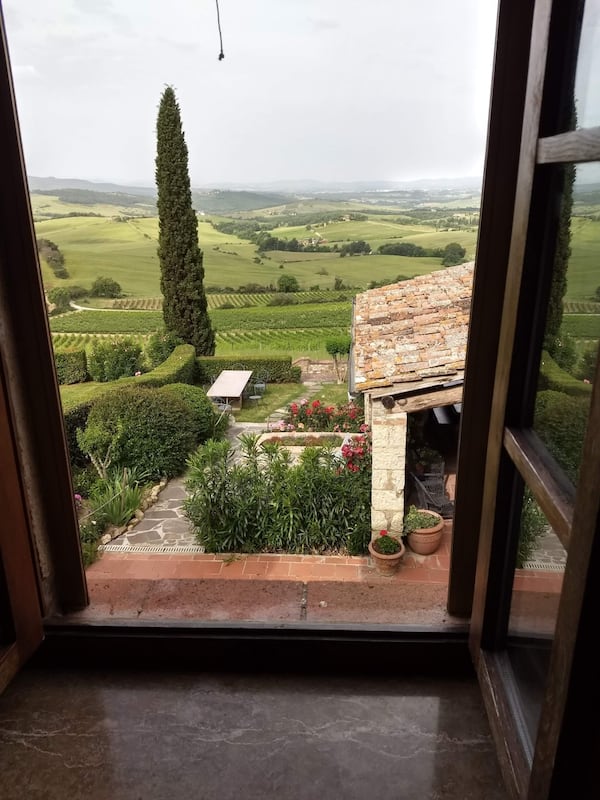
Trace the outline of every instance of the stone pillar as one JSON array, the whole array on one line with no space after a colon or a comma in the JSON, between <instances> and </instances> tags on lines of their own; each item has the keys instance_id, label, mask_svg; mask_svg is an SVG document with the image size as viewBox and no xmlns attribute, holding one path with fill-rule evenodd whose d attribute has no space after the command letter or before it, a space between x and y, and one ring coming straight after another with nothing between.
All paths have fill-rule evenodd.
<instances>
[{"instance_id":1,"label":"stone pillar","mask_svg":"<svg viewBox=\"0 0 600 800\"><path fill-rule=\"evenodd\" d=\"M403 527L405 472L407 429L407 413L394 410L389 411L384 409L380 402L373 402L371 426L372 434L372 478L371 501L371 525L375 535L383 528L395 535L400 535Z\"/></svg>"}]
</instances>

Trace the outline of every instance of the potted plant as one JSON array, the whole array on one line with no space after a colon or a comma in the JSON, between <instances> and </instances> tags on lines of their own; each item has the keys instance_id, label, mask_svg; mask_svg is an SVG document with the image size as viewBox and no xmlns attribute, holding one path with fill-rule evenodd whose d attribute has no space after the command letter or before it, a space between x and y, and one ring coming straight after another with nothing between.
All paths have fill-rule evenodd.
<instances>
[{"instance_id":1,"label":"potted plant","mask_svg":"<svg viewBox=\"0 0 600 800\"><path fill-rule=\"evenodd\" d=\"M374 564L379 573L385 575L393 575L396 571L405 553L405 546L402 540L392 535L388 534L387 530L381 530L378 536L371 540L368 544L368 549Z\"/></svg>"},{"instance_id":2,"label":"potted plant","mask_svg":"<svg viewBox=\"0 0 600 800\"><path fill-rule=\"evenodd\" d=\"M444 519L439 513L425 509L419 509L411 505L404 519L403 537L406 537L410 549L417 554L426 555L433 553L438 549L442 537L444 525Z\"/></svg>"}]
</instances>

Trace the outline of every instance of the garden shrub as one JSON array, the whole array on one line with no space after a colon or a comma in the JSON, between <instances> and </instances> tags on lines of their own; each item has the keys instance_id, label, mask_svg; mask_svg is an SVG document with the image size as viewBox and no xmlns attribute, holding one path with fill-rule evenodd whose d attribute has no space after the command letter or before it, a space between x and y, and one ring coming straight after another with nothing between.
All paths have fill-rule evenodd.
<instances>
[{"instance_id":1,"label":"garden shrub","mask_svg":"<svg viewBox=\"0 0 600 800\"><path fill-rule=\"evenodd\" d=\"M94 463L106 466L136 468L153 480L176 475L183 473L188 455L194 449L196 440L194 415L188 404L174 394L169 394L150 388L140 392L135 386L125 386L118 392L109 392L102 395L95 401L89 414L85 430L78 433L78 442L82 451L88 454Z\"/></svg>"},{"instance_id":2,"label":"garden shrub","mask_svg":"<svg viewBox=\"0 0 600 800\"><path fill-rule=\"evenodd\" d=\"M516 566L523 569L524 564L530 559L536 544L548 524L530 489L526 487L524 493L520 527Z\"/></svg>"},{"instance_id":3,"label":"garden shrub","mask_svg":"<svg viewBox=\"0 0 600 800\"><path fill-rule=\"evenodd\" d=\"M183 340L176 334L163 329L158 331L151 335L146 346L145 354L150 367L153 369L163 362L168 358L178 345L183 344Z\"/></svg>"},{"instance_id":4,"label":"garden shrub","mask_svg":"<svg viewBox=\"0 0 600 800\"><path fill-rule=\"evenodd\" d=\"M70 348L54 352L54 357L58 381L60 385L84 382L88 380L87 359L85 349Z\"/></svg>"},{"instance_id":5,"label":"garden shrub","mask_svg":"<svg viewBox=\"0 0 600 800\"><path fill-rule=\"evenodd\" d=\"M187 404L193 413L196 443L202 443L211 438L215 438L215 426L219 415L215 411L215 406L201 387L182 383L174 383L163 387L158 391L177 396Z\"/></svg>"},{"instance_id":6,"label":"garden shrub","mask_svg":"<svg viewBox=\"0 0 600 800\"><path fill-rule=\"evenodd\" d=\"M141 356L142 350L139 344L130 339L115 339L94 342L88 362L89 373L94 381L103 382L113 381L122 377L133 376L141 370Z\"/></svg>"},{"instance_id":7,"label":"garden shrub","mask_svg":"<svg viewBox=\"0 0 600 800\"><path fill-rule=\"evenodd\" d=\"M560 392L548 390L538 393L535 406L534 428L546 446L573 483L577 482L589 409L589 398L576 397Z\"/></svg>"},{"instance_id":8,"label":"garden shrub","mask_svg":"<svg viewBox=\"0 0 600 800\"><path fill-rule=\"evenodd\" d=\"M348 553L353 554L365 553L370 533L371 449L369 437L360 435L343 448L341 461L329 448L306 448L298 465L291 465L289 451L275 444L258 445L258 436L240 437L244 459L239 463L233 463L231 446L228 441L210 441L189 458L185 511L195 528L199 542L210 552Z\"/></svg>"},{"instance_id":9,"label":"garden shrub","mask_svg":"<svg viewBox=\"0 0 600 800\"><path fill-rule=\"evenodd\" d=\"M84 454L79 445L76 434L77 430L85 428L92 405L91 401L80 403L63 412L69 458L72 469L86 467L89 463L89 458Z\"/></svg>"},{"instance_id":10,"label":"garden shrub","mask_svg":"<svg viewBox=\"0 0 600 800\"><path fill-rule=\"evenodd\" d=\"M288 406L286 416L283 420L283 427L287 430L330 431L341 432L364 432L364 410L360 404L352 402L339 406L322 404L317 398L310 403L304 401L297 403L292 403Z\"/></svg>"}]
</instances>

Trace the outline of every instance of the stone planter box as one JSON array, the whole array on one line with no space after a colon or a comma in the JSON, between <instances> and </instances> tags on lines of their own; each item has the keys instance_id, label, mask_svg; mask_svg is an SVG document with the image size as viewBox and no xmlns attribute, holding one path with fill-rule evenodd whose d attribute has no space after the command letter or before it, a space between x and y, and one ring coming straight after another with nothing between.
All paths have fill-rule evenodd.
<instances>
[{"instance_id":1,"label":"stone planter box","mask_svg":"<svg viewBox=\"0 0 600 800\"><path fill-rule=\"evenodd\" d=\"M289 451L292 457L292 463L297 463L301 453L305 449L305 445L299 444L297 446L288 444L290 440L297 440L299 443L307 439L311 440L311 446L319 446L319 440L323 440L323 445L327 445L327 439L338 434L330 432L297 432L271 431L260 436L258 442L261 445L263 442L279 440L284 448ZM341 442L340 445L334 449L334 453L341 455ZM344 439L344 435L341 435L340 439Z\"/></svg>"}]
</instances>

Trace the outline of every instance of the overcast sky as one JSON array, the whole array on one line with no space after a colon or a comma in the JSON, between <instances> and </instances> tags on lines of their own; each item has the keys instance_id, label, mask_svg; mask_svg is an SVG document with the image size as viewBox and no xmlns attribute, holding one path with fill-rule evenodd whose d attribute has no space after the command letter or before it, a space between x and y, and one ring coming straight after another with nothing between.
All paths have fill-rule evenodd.
<instances>
[{"instance_id":1,"label":"overcast sky","mask_svg":"<svg viewBox=\"0 0 600 800\"><path fill-rule=\"evenodd\" d=\"M6 24L28 174L152 185L154 179L155 127L158 102L166 84L175 87L190 155L190 172L193 185L308 179L328 181L391 180L481 175L483 165L497 4L490 0L219 0L225 59L220 61L216 0L1 0Z\"/></svg>"}]
</instances>

